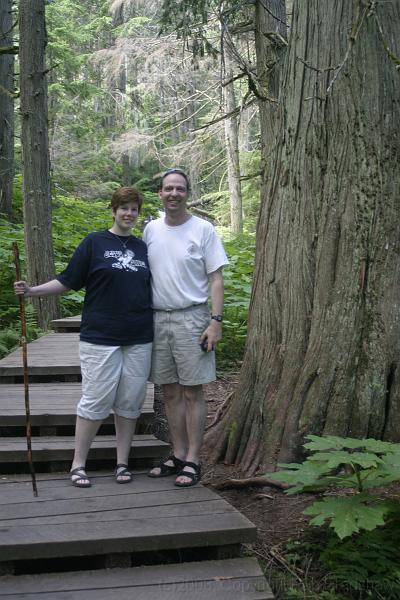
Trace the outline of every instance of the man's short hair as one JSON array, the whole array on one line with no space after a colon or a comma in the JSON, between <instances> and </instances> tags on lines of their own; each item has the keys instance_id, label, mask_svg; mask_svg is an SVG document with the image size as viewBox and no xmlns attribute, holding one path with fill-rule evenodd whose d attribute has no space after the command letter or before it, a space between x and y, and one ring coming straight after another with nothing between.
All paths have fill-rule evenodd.
<instances>
[{"instance_id":1,"label":"man's short hair","mask_svg":"<svg viewBox=\"0 0 400 600\"><path fill-rule=\"evenodd\" d=\"M187 185L187 190L189 191L190 190L190 186L189 179L187 175L182 169L178 168L173 168L164 172L161 177L159 186L159 190L162 190L164 179L169 175L174 174L178 174L182 176L185 180Z\"/></svg>"}]
</instances>

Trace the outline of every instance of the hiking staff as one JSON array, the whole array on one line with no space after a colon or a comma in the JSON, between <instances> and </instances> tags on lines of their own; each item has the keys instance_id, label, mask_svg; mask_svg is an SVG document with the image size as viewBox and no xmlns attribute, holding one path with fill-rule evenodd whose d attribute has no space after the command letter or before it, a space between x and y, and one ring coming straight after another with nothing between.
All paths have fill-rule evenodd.
<instances>
[{"instance_id":1,"label":"hiking staff","mask_svg":"<svg viewBox=\"0 0 400 600\"><path fill-rule=\"evenodd\" d=\"M25 308L25 300L23 295L19 295L20 316L21 324L21 342L23 362L24 392L25 401L26 423L27 452L29 468L31 473L33 492L36 498L38 495L35 472L32 457L31 432L30 410L29 399L29 381L27 357L26 325ZM13 250L17 281L21 280L21 275L19 253L17 242L13 242Z\"/></svg>"}]
</instances>

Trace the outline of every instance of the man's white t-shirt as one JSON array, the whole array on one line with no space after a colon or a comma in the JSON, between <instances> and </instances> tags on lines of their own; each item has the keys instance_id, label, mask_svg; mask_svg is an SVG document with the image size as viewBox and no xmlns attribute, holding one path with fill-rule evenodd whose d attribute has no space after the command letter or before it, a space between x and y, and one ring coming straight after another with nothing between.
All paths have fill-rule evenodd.
<instances>
[{"instance_id":1,"label":"man's white t-shirt","mask_svg":"<svg viewBox=\"0 0 400 600\"><path fill-rule=\"evenodd\" d=\"M226 254L213 226L208 221L192 215L184 224L176 226L168 226L163 218L151 221L144 230L143 239L148 248L148 255L152 279L153 308L162 310L171 309L181 309L192 305L206 303L208 299L208 275L223 266L229 264Z\"/></svg>"}]
</instances>

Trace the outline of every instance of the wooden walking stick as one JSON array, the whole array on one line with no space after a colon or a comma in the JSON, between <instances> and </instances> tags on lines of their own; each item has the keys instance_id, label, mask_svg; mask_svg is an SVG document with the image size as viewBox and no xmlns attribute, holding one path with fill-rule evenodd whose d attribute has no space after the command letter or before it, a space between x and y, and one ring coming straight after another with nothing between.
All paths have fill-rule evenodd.
<instances>
[{"instance_id":1,"label":"wooden walking stick","mask_svg":"<svg viewBox=\"0 0 400 600\"><path fill-rule=\"evenodd\" d=\"M26 426L27 450L29 468L31 473L33 492L36 498L38 495L35 472L32 457L31 432L30 410L29 399L29 381L27 357L26 325L25 308L25 300L24 295L19 295L20 314L21 326L21 342L23 361L24 394L25 398ZM13 241L13 250L17 282L21 279L19 252L17 243Z\"/></svg>"}]
</instances>

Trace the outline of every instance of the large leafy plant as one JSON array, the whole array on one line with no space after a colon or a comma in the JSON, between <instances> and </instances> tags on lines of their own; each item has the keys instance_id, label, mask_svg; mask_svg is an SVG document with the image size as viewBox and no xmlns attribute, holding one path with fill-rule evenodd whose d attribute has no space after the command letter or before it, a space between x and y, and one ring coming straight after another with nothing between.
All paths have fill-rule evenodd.
<instances>
[{"instance_id":1,"label":"large leafy plant","mask_svg":"<svg viewBox=\"0 0 400 600\"><path fill-rule=\"evenodd\" d=\"M309 523L320 526L328 523L341 540L363 530L371 531L387 522L388 518L400 513L400 503L390 499L376 491L371 493L372 488L378 488L400 480L400 444L370 439L362 440L332 436L321 437L310 435L304 447L311 453L303 463L280 464L285 470L273 474L272 478L289 485L288 494L310 491L324 491L328 494L307 508L304 513L313 517Z\"/></svg>"}]
</instances>

